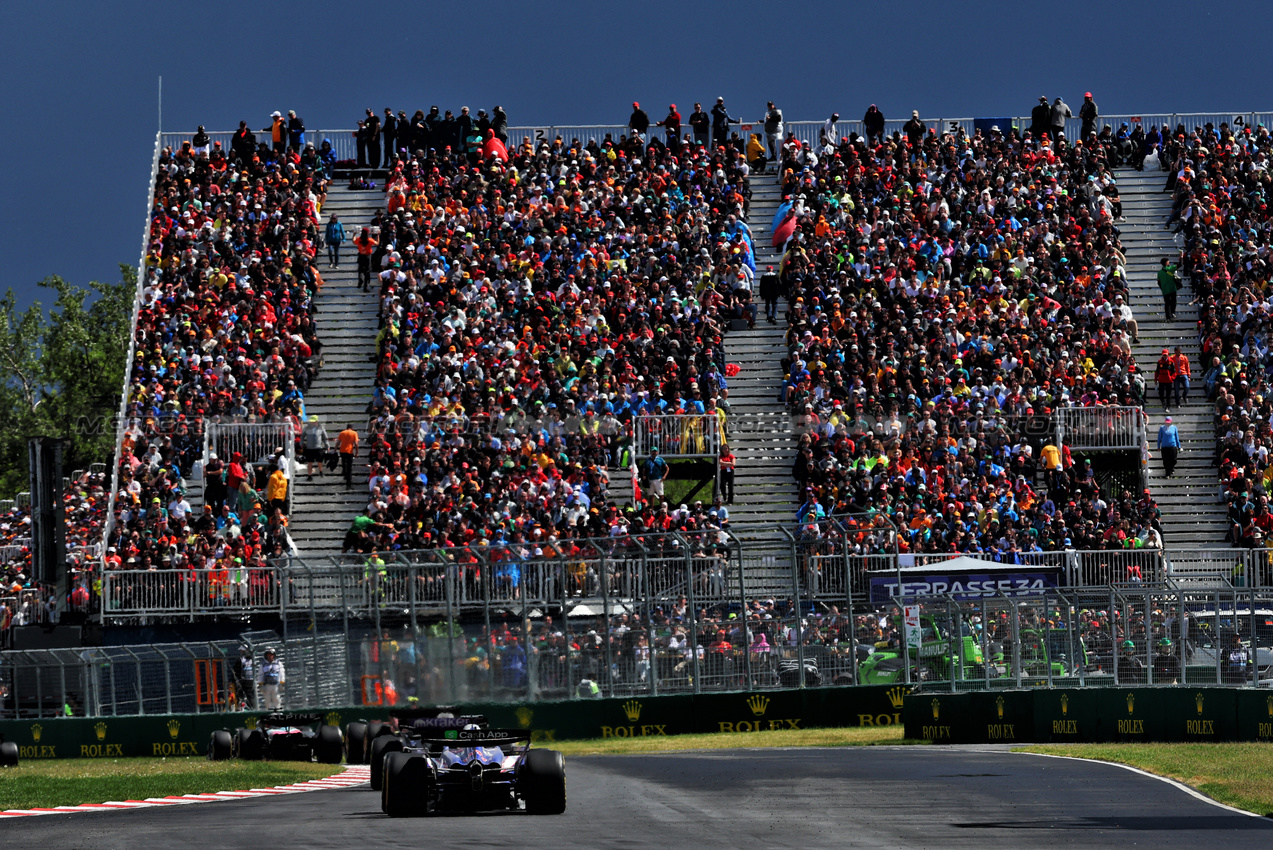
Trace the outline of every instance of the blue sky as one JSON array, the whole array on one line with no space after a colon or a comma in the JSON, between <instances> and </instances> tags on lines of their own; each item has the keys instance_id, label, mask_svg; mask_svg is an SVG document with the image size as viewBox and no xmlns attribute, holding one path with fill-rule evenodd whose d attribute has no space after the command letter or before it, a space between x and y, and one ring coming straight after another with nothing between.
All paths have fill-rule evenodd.
<instances>
[{"instance_id":1,"label":"blue sky","mask_svg":"<svg viewBox=\"0 0 1273 850\"><path fill-rule=\"evenodd\" d=\"M624 122L633 99L660 115L671 101L684 110L722 94L734 113L753 120L773 98L790 119L823 119L832 109L855 119L873 101L891 118L916 109L929 116L997 116L1027 113L1039 95L1062 96L1075 108L1090 88L1103 113L1273 110L1265 65L1273 4L1239 0L1225 3L1013 2L756 2L532 3L306 2L48 2L7 4L1 44L0 131L0 250L5 259L5 280L24 303L37 295L36 281L54 272L77 283L116 277L118 262L137 262L145 211L147 172L157 119L156 79L164 79L164 129L232 129L241 118L263 128L272 110L296 109L310 128L350 127L365 107L402 109L504 106L513 124Z\"/></svg>"}]
</instances>

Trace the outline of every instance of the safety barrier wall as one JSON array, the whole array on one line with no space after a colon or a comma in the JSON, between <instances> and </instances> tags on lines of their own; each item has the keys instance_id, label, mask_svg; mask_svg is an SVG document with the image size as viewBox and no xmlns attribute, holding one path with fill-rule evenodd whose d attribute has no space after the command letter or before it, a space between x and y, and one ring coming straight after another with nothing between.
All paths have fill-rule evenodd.
<instances>
[{"instance_id":1,"label":"safety barrier wall","mask_svg":"<svg viewBox=\"0 0 1273 850\"><path fill-rule=\"evenodd\" d=\"M694 733L740 732L827 727L889 726L901 724L905 686L862 688L830 688L753 693L743 692L513 704L467 703L457 707L462 714L484 714L494 727L530 729L535 742L548 745L557 740L667 736ZM0 721L0 736L19 745L21 759L82 758L113 758L143 756L203 756L212 731L254 725L261 712L237 712L222 714L175 714L140 717L74 718ZM357 706L314 710L328 723L343 727L353 720L388 719L389 708Z\"/></svg>"},{"instance_id":2,"label":"safety barrier wall","mask_svg":"<svg viewBox=\"0 0 1273 850\"><path fill-rule=\"evenodd\" d=\"M1144 688L1066 688L954 694L912 693L904 698L903 716L906 738L945 744L976 743L1027 743L1149 741L1166 742L1273 741L1273 694L1266 689L1241 689L1166 687Z\"/></svg>"}]
</instances>

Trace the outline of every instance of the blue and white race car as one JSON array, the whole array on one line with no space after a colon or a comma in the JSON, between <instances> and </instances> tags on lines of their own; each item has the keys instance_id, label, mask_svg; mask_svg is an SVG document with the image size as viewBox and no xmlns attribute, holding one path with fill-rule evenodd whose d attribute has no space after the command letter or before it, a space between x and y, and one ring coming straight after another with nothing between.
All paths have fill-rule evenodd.
<instances>
[{"instance_id":1,"label":"blue and white race car","mask_svg":"<svg viewBox=\"0 0 1273 850\"><path fill-rule=\"evenodd\" d=\"M471 724L462 730L446 730L435 737L425 736L420 752L393 751L385 756L382 784L382 810L391 817L424 816L442 812L525 811L530 814L561 814L566 808L565 762L559 751L531 748L529 732L517 730L491 730Z\"/></svg>"}]
</instances>

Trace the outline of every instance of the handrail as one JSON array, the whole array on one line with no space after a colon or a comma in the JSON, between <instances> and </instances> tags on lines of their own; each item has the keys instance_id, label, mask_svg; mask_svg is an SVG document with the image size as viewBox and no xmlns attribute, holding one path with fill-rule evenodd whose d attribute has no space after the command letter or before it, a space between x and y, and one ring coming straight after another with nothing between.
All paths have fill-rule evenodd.
<instances>
[{"instance_id":1,"label":"handrail","mask_svg":"<svg viewBox=\"0 0 1273 850\"><path fill-rule=\"evenodd\" d=\"M111 485L106 515L103 522L103 528L101 552L103 559L108 547L110 536L113 532L123 440L126 426L128 399L136 352L136 340L140 308L146 280L146 262L149 244L162 133L156 132L147 197L146 212L130 328L128 355L126 361L116 429L116 437L111 475Z\"/></svg>"}]
</instances>

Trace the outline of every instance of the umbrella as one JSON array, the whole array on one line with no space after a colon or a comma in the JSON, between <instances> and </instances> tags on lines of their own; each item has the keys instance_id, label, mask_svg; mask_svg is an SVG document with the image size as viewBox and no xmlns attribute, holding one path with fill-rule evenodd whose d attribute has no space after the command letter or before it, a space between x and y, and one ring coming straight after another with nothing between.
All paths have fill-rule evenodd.
<instances>
[{"instance_id":1,"label":"umbrella","mask_svg":"<svg viewBox=\"0 0 1273 850\"><path fill-rule=\"evenodd\" d=\"M771 225L771 232L776 231L779 226L786 217L788 212L793 208L793 202L789 199L782 202L777 209Z\"/></svg>"},{"instance_id":2,"label":"umbrella","mask_svg":"<svg viewBox=\"0 0 1273 850\"><path fill-rule=\"evenodd\" d=\"M794 214L790 214L784 221L774 227L772 235L772 246L778 247L784 244L791 236L794 232L796 227L796 218Z\"/></svg>"}]
</instances>

